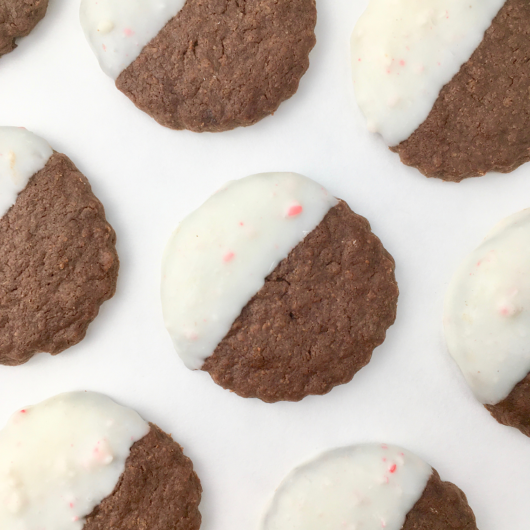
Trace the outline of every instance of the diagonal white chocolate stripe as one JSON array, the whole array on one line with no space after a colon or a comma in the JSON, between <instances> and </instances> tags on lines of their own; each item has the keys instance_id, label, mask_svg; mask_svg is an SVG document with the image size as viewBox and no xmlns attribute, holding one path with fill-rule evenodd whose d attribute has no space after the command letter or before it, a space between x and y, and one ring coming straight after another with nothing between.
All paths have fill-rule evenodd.
<instances>
[{"instance_id":1,"label":"diagonal white chocolate stripe","mask_svg":"<svg viewBox=\"0 0 530 530\"><path fill-rule=\"evenodd\" d=\"M407 139L427 118L441 90L468 60L482 41L484 34L506 0L370 0L368 7L356 24L351 40L351 56L355 94L358 103L365 116L370 131L380 133L387 144L393 146Z\"/></svg>"},{"instance_id":2,"label":"diagonal white chocolate stripe","mask_svg":"<svg viewBox=\"0 0 530 530\"><path fill-rule=\"evenodd\" d=\"M445 298L444 315L445 335L449 351L459 366L476 397L484 404L497 404L509 395L515 386L530 373L530 210L524 210L501 221L487 236L479 247L466 257L452 278Z\"/></svg>"},{"instance_id":3,"label":"diagonal white chocolate stripe","mask_svg":"<svg viewBox=\"0 0 530 530\"><path fill-rule=\"evenodd\" d=\"M36 405L24 408L14 414L0 433L0 527L4 530L82 530L85 517L112 492L125 468L125 461L129 455L131 446L149 432L149 425L133 410L120 406L104 395L90 392L74 392L58 395Z\"/></svg>"},{"instance_id":4,"label":"diagonal white chocolate stripe","mask_svg":"<svg viewBox=\"0 0 530 530\"><path fill-rule=\"evenodd\" d=\"M379 530L401 530L407 515L421 497L432 472L432 468L415 455L401 448L385 445L367 444L332 450L293 470L279 486L262 522L260 530Z\"/></svg>"},{"instance_id":5,"label":"diagonal white chocolate stripe","mask_svg":"<svg viewBox=\"0 0 530 530\"><path fill-rule=\"evenodd\" d=\"M165 323L178 353L189 368L200 369L205 361L214 351L244 307L265 283L265 279L299 242L321 222L326 214L337 202L322 186L304 176L292 173L270 173L256 175L228 183L197 210L184 219L172 236L166 248L162 269L162 304Z\"/></svg>"},{"instance_id":6,"label":"diagonal white chocolate stripe","mask_svg":"<svg viewBox=\"0 0 530 530\"><path fill-rule=\"evenodd\" d=\"M80 21L86 37L104 72L115 80L140 54L142 50L184 6L186 0L81 0Z\"/></svg>"},{"instance_id":7,"label":"diagonal white chocolate stripe","mask_svg":"<svg viewBox=\"0 0 530 530\"><path fill-rule=\"evenodd\" d=\"M0 127L0 218L4 216L15 203L18 195L26 186L31 177L45 166L53 152L48 143L43 139L25 129L16 127Z\"/></svg>"}]
</instances>

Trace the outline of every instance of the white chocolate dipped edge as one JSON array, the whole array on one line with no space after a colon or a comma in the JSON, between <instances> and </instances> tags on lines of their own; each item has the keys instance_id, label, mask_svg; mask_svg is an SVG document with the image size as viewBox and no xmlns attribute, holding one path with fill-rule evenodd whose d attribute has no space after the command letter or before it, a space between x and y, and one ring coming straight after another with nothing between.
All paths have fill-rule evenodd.
<instances>
[{"instance_id":1,"label":"white chocolate dipped edge","mask_svg":"<svg viewBox=\"0 0 530 530\"><path fill-rule=\"evenodd\" d=\"M355 26L351 40L351 58L356 99L367 120L368 130L380 133L388 146L394 146L407 139L427 118L441 90L470 58L483 39L484 34L506 0L370 0L368 7Z\"/></svg>"},{"instance_id":2,"label":"white chocolate dipped edge","mask_svg":"<svg viewBox=\"0 0 530 530\"><path fill-rule=\"evenodd\" d=\"M97 58L102 69L111 78L116 79L140 54L142 50L184 6L186 0L81 0L80 17L81 26L90 45Z\"/></svg>"},{"instance_id":3,"label":"white chocolate dipped edge","mask_svg":"<svg viewBox=\"0 0 530 530\"><path fill-rule=\"evenodd\" d=\"M11 417L4 429L0 431L0 527L4 530L82 530L85 517L104 499L111 494L125 468L125 463L133 443L149 433L149 425L134 411L116 404L106 396L90 392L74 392L58 395L39 404L20 410Z\"/></svg>"},{"instance_id":4,"label":"white chocolate dipped edge","mask_svg":"<svg viewBox=\"0 0 530 530\"><path fill-rule=\"evenodd\" d=\"M170 239L163 258L161 291L164 320L177 352L188 368L199 369L228 332L243 308L265 283L265 279L299 242L321 222L326 214L338 202L322 186L304 176L292 173L269 173L256 175L228 183L181 223Z\"/></svg>"},{"instance_id":5,"label":"white chocolate dipped edge","mask_svg":"<svg viewBox=\"0 0 530 530\"><path fill-rule=\"evenodd\" d=\"M19 193L24 189L32 176L44 167L54 152L46 141L25 129L16 127L0 127L0 218L2 218L15 203Z\"/></svg>"},{"instance_id":6,"label":"white chocolate dipped edge","mask_svg":"<svg viewBox=\"0 0 530 530\"><path fill-rule=\"evenodd\" d=\"M279 486L260 526L260 530L321 530L325 529L356 530L401 530L408 513L421 497L432 472L432 468L412 453L394 446L367 444L329 451L292 471Z\"/></svg>"},{"instance_id":7,"label":"white chocolate dipped edge","mask_svg":"<svg viewBox=\"0 0 530 530\"><path fill-rule=\"evenodd\" d=\"M530 208L504 219L490 232L479 247L466 257L452 278L445 298L444 313L444 329L449 352L457 363L478 400L485 404L497 404L509 395L518 382L525 378L530 371Z\"/></svg>"}]
</instances>

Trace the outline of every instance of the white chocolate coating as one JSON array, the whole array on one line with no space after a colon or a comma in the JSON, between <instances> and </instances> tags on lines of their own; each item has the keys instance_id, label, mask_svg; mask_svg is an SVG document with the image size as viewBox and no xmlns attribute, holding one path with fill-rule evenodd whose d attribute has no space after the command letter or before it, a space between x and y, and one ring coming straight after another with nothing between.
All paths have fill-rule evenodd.
<instances>
[{"instance_id":1,"label":"white chocolate coating","mask_svg":"<svg viewBox=\"0 0 530 530\"><path fill-rule=\"evenodd\" d=\"M162 303L165 323L178 353L188 368L199 369L228 332L243 308L265 283L265 279L299 242L321 222L326 214L337 202L322 186L303 176L292 173L270 173L255 175L228 183L197 210L184 219L172 236L166 248L162 269Z\"/></svg>"},{"instance_id":2,"label":"white chocolate coating","mask_svg":"<svg viewBox=\"0 0 530 530\"><path fill-rule=\"evenodd\" d=\"M480 44L493 19L504 4L506 0L370 0L368 7L355 26L351 40L351 58L356 99L367 120L368 130L380 133L388 145L393 146L408 138L427 118L442 88L451 80Z\"/></svg>"},{"instance_id":3,"label":"white chocolate coating","mask_svg":"<svg viewBox=\"0 0 530 530\"><path fill-rule=\"evenodd\" d=\"M260 530L382 530L401 530L408 512L421 497L432 472L431 467L413 454L394 446L369 444L337 449L323 454L314 460L297 468L287 476L277 490L263 520Z\"/></svg>"},{"instance_id":4,"label":"white chocolate coating","mask_svg":"<svg viewBox=\"0 0 530 530\"><path fill-rule=\"evenodd\" d=\"M115 80L140 54L142 50L184 6L186 0L81 0L80 20L84 33L104 72Z\"/></svg>"},{"instance_id":5,"label":"white chocolate coating","mask_svg":"<svg viewBox=\"0 0 530 530\"><path fill-rule=\"evenodd\" d=\"M133 443L148 434L149 426L135 411L118 405L106 396L89 392L74 392L59 395L34 406L27 407L14 414L0 434L0 527L4 530L82 530L85 518L104 498L111 494L125 468L125 463Z\"/></svg>"},{"instance_id":6,"label":"white chocolate coating","mask_svg":"<svg viewBox=\"0 0 530 530\"><path fill-rule=\"evenodd\" d=\"M497 404L509 395L515 386L530 373L530 208L511 216L499 223L487 236L481 245L466 257L453 277L446 294L444 310L444 321L445 335L449 351L459 366L476 397L484 404Z\"/></svg>"},{"instance_id":7,"label":"white chocolate coating","mask_svg":"<svg viewBox=\"0 0 530 530\"><path fill-rule=\"evenodd\" d=\"M25 129L16 127L0 127L0 218L4 216L15 203L18 195L26 186L31 177L44 167L54 152L46 141Z\"/></svg>"}]
</instances>

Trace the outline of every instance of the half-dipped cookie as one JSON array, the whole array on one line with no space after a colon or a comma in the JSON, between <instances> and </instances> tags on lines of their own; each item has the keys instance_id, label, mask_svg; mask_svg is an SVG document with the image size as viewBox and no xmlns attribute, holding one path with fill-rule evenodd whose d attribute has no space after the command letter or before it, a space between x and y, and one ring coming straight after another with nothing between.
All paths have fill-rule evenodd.
<instances>
[{"instance_id":1,"label":"half-dipped cookie","mask_svg":"<svg viewBox=\"0 0 530 530\"><path fill-rule=\"evenodd\" d=\"M0 433L0 527L6 530L25 529L76 530L129 530L136 529L165 530L198 530L202 521L198 508L201 496L201 485L190 460L175 441L155 425L147 423L134 411L117 404L104 395L90 392L75 392L58 395L39 404L18 410Z\"/></svg>"},{"instance_id":2,"label":"half-dipped cookie","mask_svg":"<svg viewBox=\"0 0 530 530\"><path fill-rule=\"evenodd\" d=\"M250 125L275 112L281 103L296 92L301 78L309 66L309 53L315 44L316 0L158 0L81 0L81 21L85 34L105 73L116 81L116 85L137 107L150 115L161 124L172 129L187 129L198 132L217 132Z\"/></svg>"},{"instance_id":3,"label":"half-dipped cookie","mask_svg":"<svg viewBox=\"0 0 530 530\"><path fill-rule=\"evenodd\" d=\"M45 15L48 7L48 0L0 0L0 56L4 55L12 51L17 47L16 40L21 37L27 36Z\"/></svg>"},{"instance_id":4,"label":"half-dipped cookie","mask_svg":"<svg viewBox=\"0 0 530 530\"><path fill-rule=\"evenodd\" d=\"M115 246L115 233L106 220L103 206L92 192L89 182L66 156L53 151L46 141L25 129L12 127L0 127L0 364L17 365L27 361L37 352L47 352L54 355L83 340L90 322L97 316L101 304L113 296L116 286L119 264Z\"/></svg>"},{"instance_id":5,"label":"half-dipped cookie","mask_svg":"<svg viewBox=\"0 0 530 530\"><path fill-rule=\"evenodd\" d=\"M178 353L189 368L208 371L216 383L244 397L257 397L267 402L299 400L310 394L325 394L337 385L349 382L357 371L369 362L374 349L383 342L387 328L395 321L398 292L394 271L394 261L371 230L367 220L351 211L346 203L333 197L319 184L301 175L290 173L257 174L227 184L180 224L167 245L162 268L162 300L165 323Z\"/></svg>"},{"instance_id":6,"label":"half-dipped cookie","mask_svg":"<svg viewBox=\"0 0 530 530\"><path fill-rule=\"evenodd\" d=\"M508 173L530 159L530 72L527 66L530 59L530 3L526 0L429 0L424 2L371 0L368 8L358 21L352 36L352 60L355 95L371 131L380 133L391 149L399 154L403 163L418 168L425 176L458 182L465 178L480 176L492 171Z\"/></svg>"},{"instance_id":7,"label":"half-dipped cookie","mask_svg":"<svg viewBox=\"0 0 530 530\"><path fill-rule=\"evenodd\" d=\"M297 468L288 475L278 488L260 526L260 530L318 530L323 529L372 530L477 530L475 518L463 492L456 485L441 480L438 473L414 454L398 447L386 445L367 444L332 450Z\"/></svg>"},{"instance_id":8,"label":"half-dipped cookie","mask_svg":"<svg viewBox=\"0 0 530 530\"><path fill-rule=\"evenodd\" d=\"M487 236L479 247L466 257L452 279L445 298L444 321L445 334L449 352L457 363L476 397L500 423L517 428L523 433L530 437L530 247L530 210L524 210L500 222Z\"/></svg>"}]
</instances>

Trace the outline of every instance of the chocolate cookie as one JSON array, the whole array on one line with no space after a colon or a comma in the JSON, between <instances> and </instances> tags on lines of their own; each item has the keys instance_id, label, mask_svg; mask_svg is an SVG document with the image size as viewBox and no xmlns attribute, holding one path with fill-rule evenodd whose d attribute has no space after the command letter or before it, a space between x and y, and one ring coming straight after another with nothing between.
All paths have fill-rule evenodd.
<instances>
[{"instance_id":1,"label":"chocolate cookie","mask_svg":"<svg viewBox=\"0 0 530 530\"><path fill-rule=\"evenodd\" d=\"M316 0L186 0L171 0L164 16L153 13L153 5L145 1L133 22L116 0L101 1L83 0L81 10L82 25L103 69L116 80L117 87L131 99L135 105L165 126L174 129L187 129L198 132L217 132L250 125L275 112L281 103L296 92L301 78L309 66L309 53L315 44ZM128 25L123 26L123 19L128 19Z\"/></svg>"},{"instance_id":2,"label":"chocolate cookie","mask_svg":"<svg viewBox=\"0 0 530 530\"><path fill-rule=\"evenodd\" d=\"M530 436L530 349L527 338L527 331L530 324L530 284L527 278L527 272L530 267L530 251L527 244L530 233L530 210L525 210L502 221L487 236L479 247L467 256L453 277L446 295L444 314L445 333L449 351L459 366L475 395L500 423L517 428L525 435Z\"/></svg>"},{"instance_id":3,"label":"chocolate cookie","mask_svg":"<svg viewBox=\"0 0 530 530\"><path fill-rule=\"evenodd\" d=\"M0 0L0 56L9 53L17 47L15 42L17 38L27 36L33 29L41 19L45 16L48 4L48 0Z\"/></svg>"},{"instance_id":4,"label":"chocolate cookie","mask_svg":"<svg viewBox=\"0 0 530 530\"><path fill-rule=\"evenodd\" d=\"M201 524L199 506L202 488L191 461L182 453L182 448L157 426L146 422L134 411L116 404L106 396L90 392L74 392L56 396L37 405L25 408L14 414L0 435L0 528L47 528L51 529L82 528L86 530L125 530L138 529L161 530L198 530Z\"/></svg>"},{"instance_id":5,"label":"chocolate cookie","mask_svg":"<svg viewBox=\"0 0 530 530\"><path fill-rule=\"evenodd\" d=\"M162 293L165 322L178 352L189 367L208 371L216 383L244 397L257 397L267 402L297 401L311 394L325 394L335 386L349 382L357 371L369 362L374 349L384 341L386 330L395 321L398 290L394 274L394 261L371 230L367 220L352 212L345 202L334 199L322 187L298 174L263 174L230 183L183 222L168 245L164 259Z\"/></svg>"},{"instance_id":6,"label":"chocolate cookie","mask_svg":"<svg viewBox=\"0 0 530 530\"><path fill-rule=\"evenodd\" d=\"M132 529L167 530L174 528L180 530L198 530L201 525L201 515L198 509L201 497L202 490L200 481L193 469L192 461L183 454L182 448L168 435L151 422L149 433L132 446L130 454L125 463L125 470L121 476L112 494L103 500L86 519L83 530L128 530Z\"/></svg>"},{"instance_id":7,"label":"chocolate cookie","mask_svg":"<svg viewBox=\"0 0 530 530\"><path fill-rule=\"evenodd\" d=\"M403 124L400 134L389 134L386 138L393 151L399 154L403 163L417 168L426 176L457 182L466 178L480 176L492 171L508 173L530 160L530 72L526 66L530 58L530 4L525 0L489 0L485 2L473 1L469 13L452 12L446 17L433 16L435 31L439 31L438 40L422 34L420 27L414 27L418 45L429 47L429 42L435 42L443 52L436 56L433 48L431 65L419 54L409 51L399 50L390 68L389 85L402 83L403 79L397 76L406 76L423 93L415 93L402 112ZM378 117L382 123L396 119L391 108L387 107ZM373 108L364 108L366 116L374 115ZM447 77L439 75L439 68L447 68ZM399 94L406 101L405 93L412 94L410 87ZM374 127L385 135L385 125ZM387 103L399 107L400 103L397 99ZM471 19L463 25L461 19L468 15ZM361 85L360 94L367 88L357 79ZM465 10L469 6L462 4L458 9ZM410 19L418 13L408 13ZM457 34L465 31L466 37Z\"/></svg>"},{"instance_id":8,"label":"chocolate cookie","mask_svg":"<svg viewBox=\"0 0 530 530\"><path fill-rule=\"evenodd\" d=\"M465 495L458 487L449 482L442 482L437 472L413 454L397 447L371 444L338 449L325 453L310 462L295 469L279 486L263 520L260 530L304 530L308 528L367 528L386 527L407 530L477 530L476 521Z\"/></svg>"},{"instance_id":9,"label":"chocolate cookie","mask_svg":"<svg viewBox=\"0 0 530 530\"><path fill-rule=\"evenodd\" d=\"M53 152L45 141L22 129L0 128L0 150L2 157L0 164L0 188L3 193L0 202L0 364L17 365L27 361L37 352L47 352L55 355L82 340L90 323L97 315L101 304L113 296L116 288L119 263L115 247L116 234L106 220L103 206L93 194L89 182L65 155ZM24 150L20 140L39 144L33 151ZM23 176L17 189L12 189L11 175ZM30 160L36 161L36 165L28 165Z\"/></svg>"}]
</instances>

